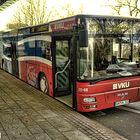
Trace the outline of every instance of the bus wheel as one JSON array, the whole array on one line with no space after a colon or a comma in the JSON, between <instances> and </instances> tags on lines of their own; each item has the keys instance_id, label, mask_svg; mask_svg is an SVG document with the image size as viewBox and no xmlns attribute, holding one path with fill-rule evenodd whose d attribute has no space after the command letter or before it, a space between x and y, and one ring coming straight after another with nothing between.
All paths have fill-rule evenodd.
<instances>
[{"instance_id":1,"label":"bus wheel","mask_svg":"<svg viewBox=\"0 0 140 140\"><path fill-rule=\"evenodd\" d=\"M46 94L48 94L48 88L49 90L48 83L46 76L43 74L42 74L39 81L39 86L40 90Z\"/></svg>"},{"instance_id":2,"label":"bus wheel","mask_svg":"<svg viewBox=\"0 0 140 140\"><path fill-rule=\"evenodd\" d=\"M2 58L2 62L1 67L3 70L4 66L4 60Z\"/></svg>"}]
</instances>

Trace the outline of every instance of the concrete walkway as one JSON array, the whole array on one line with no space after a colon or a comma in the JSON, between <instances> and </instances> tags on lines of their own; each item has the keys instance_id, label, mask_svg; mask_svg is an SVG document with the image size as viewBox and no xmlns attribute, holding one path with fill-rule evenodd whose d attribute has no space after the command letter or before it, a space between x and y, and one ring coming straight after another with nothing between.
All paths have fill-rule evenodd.
<instances>
[{"instance_id":1,"label":"concrete walkway","mask_svg":"<svg viewBox=\"0 0 140 140\"><path fill-rule=\"evenodd\" d=\"M34 88L20 80L9 74L1 70L0 71L0 132L1 136L0 140L126 140L124 138L113 131L103 126L96 121L92 121L73 110L65 105L50 97L46 95Z\"/></svg>"}]
</instances>

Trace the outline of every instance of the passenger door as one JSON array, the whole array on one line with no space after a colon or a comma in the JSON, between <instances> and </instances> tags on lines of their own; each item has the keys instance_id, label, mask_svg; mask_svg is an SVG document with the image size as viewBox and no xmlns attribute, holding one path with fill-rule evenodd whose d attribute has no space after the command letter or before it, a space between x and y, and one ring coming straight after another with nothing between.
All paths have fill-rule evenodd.
<instances>
[{"instance_id":1,"label":"passenger door","mask_svg":"<svg viewBox=\"0 0 140 140\"><path fill-rule=\"evenodd\" d=\"M62 38L64 39L57 37L55 38L54 39L54 46L56 46L52 49L54 49L53 52L55 52L54 55L54 81L55 95L53 96L60 96L67 95L71 93L71 72L70 67L71 63L70 58L70 38Z\"/></svg>"}]
</instances>

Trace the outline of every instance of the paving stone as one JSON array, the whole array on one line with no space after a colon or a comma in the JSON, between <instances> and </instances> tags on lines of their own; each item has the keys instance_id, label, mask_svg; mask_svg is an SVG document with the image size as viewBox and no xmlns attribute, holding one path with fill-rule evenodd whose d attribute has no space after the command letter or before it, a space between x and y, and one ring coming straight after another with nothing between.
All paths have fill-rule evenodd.
<instances>
[{"instance_id":1,"label":"paving stone","mask_svg":"<svg viewBox=\"0 0 140 140\"><path fill-rule=\"evenodd\" d=\"M62 133L70 140L92 140L90 138L81 132L77 130L76 131L72 131L64 132Z\"/></svg>"},{"instance_id":2,"label":"paving stone","mask_svg":"<svg viewBox=\"0 0 140 140\"><path fill-rule=\"evenodd\" d=\"M54 127L48 122L46 121L42 122L44 121L38 123L38 125L44 130L50 129L54 129Z\"/></svg>"},{"instance_id":3,"label":"paving stone","mask_svg":"<svg viewBox=\"0 0 140 140\"><path fill-rule=\"evenodd\" d=\"M35 97L29 96L28 97L26 100L26 102L30 102L29 103L33 102L37 102L38 101L33 98Z\"/></svg>"},{"instance_id":4,"label":"paving stone","mask_svg":"<svg viewBox=\"0 0 140 140\"><path fill-rule=\"evenodd\" d=\"M10 109L3 109L1 110L0 108L0 116L1 116L5 114L5 115L8 114L6 115L10 114L13 114L14 112Z\"/></svg>"},{"instance_id":5,"label":"paving stone","mask_svg":"<svg viewBox=\"0 0 140 140\"><path fill-rule=\"evenodd\" d=\"M1 98L0 103L0 109L1 107L2 106L6 106L6 104Z\"/></svg>"},{"instance_id":6,"label":"paving stone","mask_svg":"<svg viewBox=\"0 0 140 140\"><path fill-rule=\"evenodd\" d=\"M51 140L51 139L46 133L40 133L42 134L37 134L33 135L35 136L37 140Z\"/></svg>"},{"instance_id":7,"label":"paving stone","mask_svg":"<svg viewBox=\"0 0 140 140\"><path fill-rule=\"evenodd\" d=\"M16 94L12 92L9 96L15 101L20 101L20 99ZM18 91L15 87L14 91L18 92Z\"/></svg>"},{"instance_id":8,"label":"paving stone","mask_svg":"<svg viewBox=\"0 0 140 140\"><path fill-rule=\"evenodd\" d=\"M13 98L13 96L11 97L16 103L18 101L19 102L23 101L18 97L14 96ZM17 90L17 92L18 92L18 91Z\"/></svg>"},{"instance_id":9,"label":"paving stone","mask_svg":"<svg viewBox=\"0 0 140 140\"><path fill-rule=\"evenodd\" d=\"M16 115L17 116L21 117L19 116L23 116L28 115L21 109L16 109L14 108L12 109L13 111Z\"/></svg>"},{"instance_id":10,"label":"paving stone","mask_svg":"<svg viewBox=\"0 0 140 140\"><path fill-rule=\"evenodd\" d=\"M8 136L6 135L1 135L1 136L0 140L10 140Z\"/></svg>"},{"instance_id":11,"label":"paving stone","mask_svg":"<svg viewBox=\"0 0 140 140\"><path fill-rule=\"evenodd\" d=\"M43 129L40 128L39 125L33 125L31 126L27 126L27 127L30 131L32 134L37 134L45 132L43 130Z\"/></svg>"},{"instance_id":12,"label":"paving stone","mask_svg":"<svg viewBox=\"0 0 140 140\"><path fill-rule=\"evenodd\" d=\"M0 122L0 132L3 131L4 131L4 129L2 125L1 124ZM1 119L0 121L1 123Z\"/></svg>"},{"instance_id":13,"label":"paving stone","mask_svg":"<svg viewBox=\"0 0 140 140\"><path fill-rule=\"evenodd\" d=\"M49 122L56 128L60 131L63 132L64 131L68 131L76 129L69 123L63 119L58 116L56 117L52 117L48 119L48 123Z\"/></svg>"},{"instance_id":14,"label":"paving stone","mask_svg":"<svg viewBox=\"0 0 140 140\"><path fill-rule=\"evenodd\" d=\"M28 115L23 115L25 116L20 116L19 119L23 122L25 126L34 125L37 123Z\"/></svg>"},{"instance_id":15,"label":"paving stone","mask_svg":"<svg viewBox=\"0 0 140 140\"><path fill-rule=\"evenodd\" d=\"M18 105L22 105L27 104L22 100L17 100L19 101L15 101Z\"/></svg>"},{"instance_id":16,"label":"paving stone","mask_svg":"<svg viewBox=\"0 0 140 140\"><path fill-rule=\"evenodd\" d=\"M7 135L5 131L6 130L1 130L0 132L0 136L2 136Z\"/></svg>"},{"instance_id":17,"label":"paving stone","mask_svg":"<svg viewBox=\"0 0 140 140\"><path fill-rule=\"evenodd\" d=\"M63 136L63 137L52 138L52 140L68 140L68 138L67 138Z\"/></svg>"},{"instance_id":18,"label":"paving stone","mask_svg":"<svg viewBox=\"0 0 140 140\"><path fill-rule=\"evenodd\" d=\"M9 109L9 106L7 104L3 104L1 105L0 106L0 110L4 110Z\"/></svg>"},{"instance_id":19,"label":"paving stone","mask_svg":"<svg viewBox=\"0 0 140 140\"><path fill-rule=\"evenodd\" d=\"M34 115L39 115L39 113L34 110L34 109L30 107L31 108L25 109L22 110L27 114L31 116Z\"/></svg>"},{"instance_id":20,"label":"paving stone","mask_svg":"<svg viewBox=\"0 0 140 140\"><path fill-rule=\"evenodd\" d=\"M20 106L19 104L20 108L25 109L30 109L30 107L28 105L24 104L20 104Z\"/></svg>"},{"instance_id":21,"label":"paving stone","mask_svg":"<svg viewBox=\"0 0 140 140\"><path fill-rule=\"evenodd\" d=\"M14 103L15 104L8 104L11 109L20 109L20 106L18 104Z\"/></svg>"},{"instance_id":22,"label":"paving stone","mask_svg":"<svg viewBox=\"0 0 140 140\"><path fill-rule=\"evenodd\" d=\"M1 116L1 122L3 126L7 124L8 125L15 125L24 126L22 122L16 117L18 116L11 114L13 115L7 114L9 115L5 115Z\"/></svg>"},{"instance_id":23,"label":"paving stone","mask_svg":"<svg viewBox=\"0 0 140 140\"><path fill-rule=\"evenodd\" d=\"M45 118L57 117L57 113L56 115L53 111L46 109L48 110L43 110L37 111Z\"/></svg>"},{"instance_id":24,"label":"paving stone","mask_svg":"<svg viewBox=\"0 0 140 140\"><path fill-rule=\"evenodd\" d=\"M41 104L42 103L37 103L37 101L33 101L35 102L31 102L30 104L34 110L38 111L43 110L47 109L45 108L47 107Z\"/></svg>"},{"instance_id":25,"label":"paving stone","mask_svg":"<svg viewBox=\"0 0 140 140\"><path fill-rule=\"evenodd\" d=\"M5 86L2 88L3 92L3 93L7 93L5 95L9 94L10 92L11 94L11 90L9 89Z\"/></svg>"},{"instance_id":26,"label":"paving stone","mask_svg":"<svg viewBox=\"0 0 140 140\"><path fill-rule=\"evenodd\" d=\"M31 117L34 121L39 123L40 122L45 122L47 120L45 118L38 114L36 115L31 115Z\"/></svg>"},{"instance_id":27,"label":"paving stone","mask_svg":"<svg viewBox=\"0 0 140 140\"><path fill-rule=\"evenodd\" d=\"M34 139L34 137L30 132L28 129L23 126L18 125L16 124L17 125L12 124L12 125L5 124L4 127L6 131L6 133L10 139L11 140L23 140Z\"/></svg>"},{"instance_id":28,"label":"paving stone","mask_svg":"<svg viewBox=\"0 0 140 140\"><path fill-rule=\"evenodd\" d=\"M6 133L13 129L21 129L26 127L22 124L23 125L19 124L20 125L16 124L13 124L3 123L4 131L5 129Z\"/></svg>"},{"instance_id":29,"label":"paving stone","mask_svg":"<svg viewBox=\"0 0 140 140\"><path fill-rule=\"evenodd\" d=\"M66 140L67 138L61 133L59 133L61 132L54 128L53 129L48 127L45 129L45 132L54 140L59 140L57 139L62 140Z\"/></svg>"}]
</instances>

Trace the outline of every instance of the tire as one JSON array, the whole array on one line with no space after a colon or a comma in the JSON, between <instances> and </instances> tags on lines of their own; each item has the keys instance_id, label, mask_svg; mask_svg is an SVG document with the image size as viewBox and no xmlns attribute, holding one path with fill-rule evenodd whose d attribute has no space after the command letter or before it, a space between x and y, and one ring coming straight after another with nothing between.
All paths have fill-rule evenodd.
<instances>
[{"instance_id":1,"label":"tire","mask_svg":"<svg viewBox=\"0 0 140 140\"><path fill-rule=\"evenodd\" d=\"M39 82L39 87L42 92L46 94L50 93L49 92L48 80L47 79L45 75L43 73L40 77Z\"/></svg>"}]
</instances>

